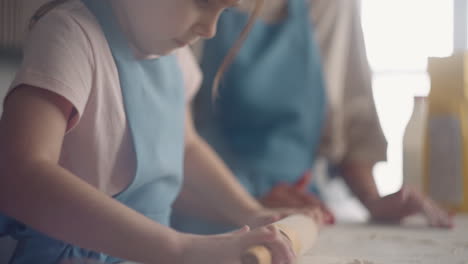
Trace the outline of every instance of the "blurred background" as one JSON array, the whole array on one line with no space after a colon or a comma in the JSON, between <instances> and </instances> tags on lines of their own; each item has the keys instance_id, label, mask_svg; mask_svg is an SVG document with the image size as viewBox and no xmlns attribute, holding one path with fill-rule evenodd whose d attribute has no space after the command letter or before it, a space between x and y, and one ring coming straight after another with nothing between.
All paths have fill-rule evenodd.
<instances>
[{"instance_id":1,"label":"blurred background","mask_svg":"<svg viewBox=\"0 0 468 264\"><path fill-rule=\"evenodd\" d=\"M403 172L402 159L404 130L413 110L413 97L418 95L427 96L430 89L430 81L427 72L427 57L443 57L450 56L454 50L465 50L467 46L467 0L362 0L362 21L369 61L374 74L373 85L374 96L381 124L388 142L388 161L377 164L374 169L376 180L381 194L388 194L396 191L400 188L403 181Z\"/></svg>"}]
</instances>

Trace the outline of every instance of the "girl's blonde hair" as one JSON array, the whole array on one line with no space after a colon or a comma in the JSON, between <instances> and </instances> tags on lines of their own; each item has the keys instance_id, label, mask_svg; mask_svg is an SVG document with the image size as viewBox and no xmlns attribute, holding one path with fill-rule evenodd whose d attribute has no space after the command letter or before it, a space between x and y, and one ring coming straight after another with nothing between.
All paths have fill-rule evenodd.
<instances>
[{"instance_id":1,"label":"girl's blonde hair","mask_svg":"<svg viewBox=\"0 0 468 264\"><path fill-rule=\"evenodd\" d=\"M229 51L218 70L213 82L212 89L212 98L214 99L218 96L219 86L221 80L225 72L234 59L237 54L241 48L243 43L246 39L255 21L260 14L262 10L265 0L254 0L255 4L247 23L243 30L231 49ZM30 31L39 19L40 20L43 16L56 7L68 1L69 0L53 0L41 6L35 13L32 17L29 24Z\"/></svg>"}]
</instances>

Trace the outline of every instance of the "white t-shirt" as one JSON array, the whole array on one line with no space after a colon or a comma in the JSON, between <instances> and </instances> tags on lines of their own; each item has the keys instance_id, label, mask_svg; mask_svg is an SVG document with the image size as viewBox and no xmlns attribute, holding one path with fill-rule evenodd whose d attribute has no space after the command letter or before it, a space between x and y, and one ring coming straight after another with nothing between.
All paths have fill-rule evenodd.
<instances>
[{"instance_id":1,"label":"white t-shirt","mask_svg":"<svg viewBox=\"0 0 468 264\"><path fill-rule=\"evenodd\" d=\"M81 1L72 0L54 9L40 20L34 27L26 41L24 51L24 59L10 90L21 84L26 84L46 89L64 97L76 108L77 115L68 125L68 129L64 139L60 160L62 166L108 195L113 195L120 192L132 182L135 170L135 157L125 113L118 73L112 54L97 20ZM188 48L176 51L183 72L186 89L186 99L188 103L199 88L201 80L201 73L196 62Z\"/></svg>"}]
</instances>

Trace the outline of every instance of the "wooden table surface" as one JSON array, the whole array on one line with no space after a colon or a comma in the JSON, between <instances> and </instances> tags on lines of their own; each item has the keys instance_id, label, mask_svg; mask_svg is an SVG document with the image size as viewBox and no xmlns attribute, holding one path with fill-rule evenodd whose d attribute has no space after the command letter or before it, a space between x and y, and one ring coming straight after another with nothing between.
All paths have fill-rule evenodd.
<instances>
[{"instance_id":1,"label":"wooden table surface","mask_svg":"<svg viewBox=\"0 0 468 264\"><path fill-rule=\"evenodd\" d=\"M456 226L453 230L429 228L421 219L413 219L400 226L392 225L381 225L365 223L341 223L322 230L314 247L304 256L296 264L468 264L468 215L461 215L456 217ZM97 264L91 261L85 264ZM124 264L135 264L126 261Z\"/></svg>"},{"instance_id":2,"label":"wooden table surface","mask_svg":"<svg viewBox=\"0 0 468 264\"><path fill-rule=\"evenodd\" d=\"M322 230L315 246L297 264L420 264L468 264L468 214L455 217L456 225L453 230L435 229L426 227L420 219L412 219L401 226L380 225L363 223L355 224L340 224Z\"/></svg>"}]
</instances>

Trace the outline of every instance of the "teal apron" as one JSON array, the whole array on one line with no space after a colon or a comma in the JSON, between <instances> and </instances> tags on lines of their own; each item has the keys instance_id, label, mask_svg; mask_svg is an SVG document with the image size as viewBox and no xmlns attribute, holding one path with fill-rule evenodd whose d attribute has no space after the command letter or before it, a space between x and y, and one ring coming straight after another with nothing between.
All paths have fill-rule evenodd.
<instances>
[{"instance_id":1,"label":"teal apron","mask_svg":"<svg viewBox=\"0 0 468 264\"><path fill-rule=\"evenodd\" d=\"M256 23L243 46L221 81L219 96L212 105L212 81L224 57L239 35L248 18L246 14L237 10L229 10L223 14L218 25L218 34L211 40L206 41L201 64L204 75L204 82L195 102L195 119L198 131L226 162L243 185L256 197L262 196L280 182L295 182L312 167L318 147L325 115L326 103L321 64L318 48L314 38L310 20L310 8L305 0L288 0L288 16L282 21L272 25L261 21ZM177 214L172 219L173 226L184 231L205 233L194 220L187 221L185 216Z\"/></svg>"},{"instance_id":2,"label":"teal apron","mask_svg":"<svg viewBox=\"0 0 468 264\"><path fill-rule=\"evenodd\" d=\"M168 225L171 212L171 206L181 187L183 165L185 96L180 69L174 56L168 56L153 60L146 60L142 61L135 59L132 52L118 26L107 1L83 0L86 5L98 19L108 42L118 69L124 102L126 114L133 140L136 157L136 167L135 178L129 187L115 197L115 199L152 219L164 225ZM66 259L89 258L109 263L118 263L118 259L96 252L89 251L51 238L29 228L16 221L3 217L0 223L0 233L12 235L18 242L18 246L10 263L15 264L57 264Z\"/></svg>"}]
</instances>

